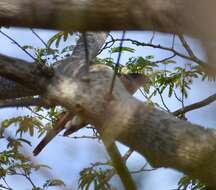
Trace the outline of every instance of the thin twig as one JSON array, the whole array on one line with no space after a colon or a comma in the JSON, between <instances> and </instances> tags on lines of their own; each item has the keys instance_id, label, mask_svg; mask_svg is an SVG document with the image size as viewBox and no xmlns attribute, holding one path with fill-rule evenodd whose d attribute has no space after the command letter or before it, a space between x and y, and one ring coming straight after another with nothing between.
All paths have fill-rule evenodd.
<instances>
[{"instance_id":1,"label":"thin twig","mask_svg":"<svg viewBox=\"0 0 216 190\"><path fill-rule=\"evenodd\" d=\"M155 168L147 169L146 168L147 164L148 163L144 164L145 165L138 170L131 171L131 174L135 174L148 171L152 171L157 170Z\"/></svg>"},{"instance_id":2,"label":"thin twig","mask_svg":"<svg viewBox=\"0 0 216 190\"><path fill-rule=\"evenodd\" d=\"M183 58L194 62L204 67L206 67L210 69L210 66L208 65L203 61L196 57L194 57L188 56L179 52L173 48L171 47L172 48L164 46L163 46L159 44L158 45L154 44L147 43L143 42L140 42L136 40L130 39L125 38L124 40L123 38L123 41L127 41L130 42L135 45L139 46L155 48L156 49L160 49L171 52L176 55ZM116 39L106 42L106 44L112 43L114 42L121 41L121 39Z\"/></svg>"},{"instance_id":3,"label":"thin twig","mask_svg":"<svg viewBox=\"0 0 216 190\"><path fill-rule=\"evenodd\" d=\"M215 101L216 99L216 94L212 94L214 95L210 96L207 98L203 100L193 104L186 106L183 108L177 110L171 113L176 116L177 116L184 113L197 109L198 109L207 105Z\"/></svg>"},{"instance_id":4,"label":"thin twig","mask_svg":"<svg viewBox=\"0 0 216 190\"><path fill-rule=\"evenodd\" d=\"M43 115L36 112L30 107L28 107L26 108L32 112L32 113L36 115L40 118L42 118L50 122L54 122L52 120L44 116Z\"/></svg>"},{"instance_id":5,"label":"thin twig","mask_svg":"<svg viewBox=\"0 0 216 190\"><path fill-rule=\"evenodd\" d=\"M7 187L5 187L5 189L12 190L13 190L7 182L5 178L6 177L2 177L2 181L3 180Z\"/></svg>"},{"instance_id":6,"label":"thin twig","mask_svg":"<svg viewBox=\"0 0 216 190\"><path fill-rule=\"evenodd\" d=\"M35 61L36 61L38 60L34 57L25 49L15 40L7 34L5 33L1 30L0 29L0 33L6 37L10 40L16 45L30 57Z\"/></svg>"},{"instance_id":7,"label":"thin twig","mask_svg":"<svg viewBox=\"0 0 216 190\"><path fill-rule=\"evenodd\" d=\"M52 106L52 105L44 101L43 99L39 98L28 97L26 98L22 98L12 99L0 100L0 108L15 107L19 107L36 106L43 106L45 107Z\"/></svg>"},{"instance_id":8,"label":"thin twig","mask_svg":"<svg viewBox=\"0 0 216 190\"><path fill-rule=\"evenodd\" d=\"M154 30L151 38L149 42L151 44L152 44L156 33Z\"/></svg>"},{"instance_id":9,"label":"thin twig","mask_svg":"<svg viewBox=\"0 0 216 190\"><path fill-rule=\"evenodd\" d=\"M175 57L176 55L177 54L173 53L174 54L166 58L159 60L151 62L151 64L154 64L166 62L166 61L171 59Z\"/></svg>"},{"instance_id":10,"label":"thin twig","mask_svg":"<svg viewBox=\"0 0 216 190\"><path fill-rule=\"evenodd\" d=\"M32 186L34 188L36 188L36 186L32 180L31 177L23 173L17 173L14 175L22 176L26 178Z\"/></svg>"},{"instance_id":11,"label":"thin twig","mask_svg":"<svg viewBox=\"0 0 216 190\"><path fill-rule=\"evenodd\" d=\"M35 36L39 39L46 48L49 48L46 42L36 33L34 29L30 28L30 29Z\"/></svg>"},{"instance_id":12,"label":"thin twig","mask_svg":"<svg viewBox=\"0 0 216 190\"><path fill-rule=\"evenodd\" d=\"M140 93L141 93L144 98L148 99L147 95L143 92L141 88L139 88Z\"/></svg>"},{"instance_id":13,"label":"thin twig","mask_svg":"<svg viewBox=\"0 0 216 190\"><path fill-rule=\"evenodd\" d=\"M122 41L121 39L119 47L119 52L116 64L115 63L114 73L111 83L110 87L109 96L113 95L112 94L112 93L114 86L116 77L119 70L119 66L122 52L123 41L125 36L125 33L127 32L123 31L122 37Z\"/></svg>"},{"instance_id":14,"label":"thin twig","mask_svg":"<svg viewBox=\"0 0 216 190\"><path fill-rule=\"evenodd\" d=\"M65 137L71 138L74 139L94 139L92 140L97 139L99 138L96 136L89 136L85 135L81 136L71 136L73 137L69 136L60 135L60 136Z\"/></svg>"},{"instance_id":15,"label":"thin twig","mask_svg":"<svg viewBox=\"0 0 216 190\"><path fill-rule=\"evenodd\" d=\"M173 50L175 45L175 40L176 36L177 35L173 34L172 44L171 48L172 47Z\"/></svg>"},{"instance_id":16,"label":"thin twig","mask_svg":"<svg viewBox=\"0 0 216 190\"><path fill-rule=\"evenodd\" d=\"M156 89L160 97L162 103L165 108L166 108L167 112L171 112L170 111L166 104L165 103L165 102L162 95L157 87Z\"/></svg>"},{"instance_id":17,"label":"thin twig","mask_svg":"<svg viewBox=\"0 0 216 190\"><path fill-rule=\"evenodd\" d=\"M182 103L182 101L177 95L175 91L174 90L174 95L177 100Z\"/></svg>"},{"instance_id":18,"label":"thin twig","mask_svg":"<svg viewBox=\"0 0 216 190\"><path fill-rule=\"evenodd\" d=\"M183 46L187 52L190 57L196 58L196 57L189 45L185 39L183 35L179 34L178 36Z\"/></svg>"}]
</instances>

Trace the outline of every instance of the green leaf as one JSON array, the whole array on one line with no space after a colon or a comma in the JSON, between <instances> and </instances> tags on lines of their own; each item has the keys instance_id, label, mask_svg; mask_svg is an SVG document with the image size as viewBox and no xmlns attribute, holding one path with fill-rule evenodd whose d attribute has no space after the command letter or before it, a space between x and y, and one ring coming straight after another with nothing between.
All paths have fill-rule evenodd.
<instances>
[{"instance_id":1,"label":"green leaf","mask_svg":"<svg viewBox=\"0 0 216 190\"><path fill-rule=\"evenodd\" d=\"M197 180L196 179L192 179L188 176L184 176L179 180L178 185L178 189L176 190L187 190L189 188L192 190L203 190L205 189L205 185L201 183Z\"/></svg>"},{"instance_id":2,"label":"green leaf","mask_svg":"<svg viewBox=\"0 0 216 190\"><path fill-rule=\"evenodd\" d=\"M73 51L73 50L75 46L73 45L69 45L71 46L66 46L66 47L62 49L61 53L64 53Z\"/></svg>"},{"instance_id":3,"label":"green leaf","mask_svg":"<svg viewBox=\"0 0 216 190\"><path fill-rule=\"evenodd\" d=\"M174 85L170 85L169 90L168 97L171 97L174 91Z\"/></svg>"},{"instance_id":4,"label":"green leaf","mask_svg":"<svg viewBox=\"0 0 216 190\"><path fill-rule=\"evenodd\" d=\"M65 41L68 39L69 35L73 35L75 33L66 31L62 31L60 32L59 32L53 36L53 37L49 39L47 43L48 47L52 47L51 46L55 41L55 47L58 48L59 46L59 44L62 38L64 42Z\"/></svg>"},{"instance_id":5,"label":"green leaf","mask_svg":"<svg viewBox=\"0 0 216 190\"><path fill-rule=\"evenodd\" d=\"M34 170L40 170L38 169L45 168L50 169L52 168L47 165L43 164L35 164L37 165L33 165L32 168L36 169Z\"/></svg>"},{"instance_id":6,"label":"green leaf","mask_svg":"<svg viewBox=\"0 0 216 190\"><path fill-rule=\"evenodd\" d=\"M27 140L22 138L18 138L17 140L25 143L29 145L30 146L32 146L31 142Z\"/></svg>"},{"instance_id":7,"label":"green leaf","mask_svg":"<svg viewBox=\"0 0 216 190\"><path fill-rule=\"evenodd\" d=\"M2 176L3 177L6 176L6 170L2 168L0 168L0 180Z\"/></svg>"},{"instance_id":8,"label":"green leaf","mask_svg":"<svg viewBox=\"0 0 216 190\"><path fill-rule=\"evenodd\" d=\"M65 184L62 180L58 179L50 179L49 180L48 179L44 185L43 184L44 189L45 187L56 186L65 186Z\"/></svg>"},{"instance_id":9,"label":"green leaf","mask_svg":"<svg viewBox=\"0 0 216 190\"><path fill-rule=\"evenodd\" d=\"M34 50L36 49L32 46L30 45L25 45L21 47L26 50L28 49L33 50Z\"/></svg>"},{"instance_id":10,"label":"green leaf","mask_svg":"<svg viewBox=\"0 0 216 190\"><path fill-rule=\"evenodd\" d=\"M148 59L154 59L154 55L149 55L144 58Z\"/></svg>"},{"instance_id":11,"label":"green leaf","mask_svg":"<svg viewBox=\"0 0 216 190\"><path fill-rule=\"evenodd\" d=\"M177 62L174 60L167 60L162 63L168 65L169 64L173 64Z\"/></svg>"},{"instance_id":12,"label":"green leaf","mask_svg":"<svg viewBox=\"0 0 216 190\"><path fill-rule=\"evenodd\" d=\"M111 48L111 50L112 53L125 52L123 51L134 53L135 51L135 49L128 47L115 47Z\"/></svg>"}]
</instances>

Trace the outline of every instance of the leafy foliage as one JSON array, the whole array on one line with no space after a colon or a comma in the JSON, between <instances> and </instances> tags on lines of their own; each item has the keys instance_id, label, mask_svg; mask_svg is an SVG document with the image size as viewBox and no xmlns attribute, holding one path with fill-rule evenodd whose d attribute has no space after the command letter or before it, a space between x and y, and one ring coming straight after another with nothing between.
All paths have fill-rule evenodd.
<instances>
[{"instance_id":1,"label":"leafy foliage","mask_svg":"<svg viewBox=\"0 0 216 190\"><path fill-rule=\"evenodd\" d=\"M93 185L93 189L109 190L112 189L112 185L106 180L107 176L109 176L111 170L110 169L102 170L101 168L97 169L96 169L93 167L88 167L90 168L85 168L80 172L79 187L82 190L89 190Z\"/></svg>"},{"instance_id":2,"label":"leafy foliage","mask_svg":"<svg viewBox=\"0 0 216 190\"><path fill-rule=\"evenodd\" d=\"M59 32L53 36L53 37L49 39L47 43L48 47L52 47L51 46L55 41L55 45L57 49L59 46L60 41L63 39L64 43L68 38L69 36L74 34L74 32L62 31L60 32Z\"/></svg>"},{"instance_id":3,"label":"leafy foliage","mask_svg":"<svg viewBox=\"0 0 216 190\"><path fill-rule=\"evenodd\" d=\"M114 47L112 48L111 49L111 53L117 53L122 52L126 51L124 52L129 52L134 53L135 51L136 50L130 47L120 47L122 48L118 47Z\"/></svg>"},{"instance_id":4,"label":"leafy foliage","mask_svg":"<svg viewBox=\"0 0 216 190\"><path fill-rule=\"evenodd\" d=\"M179 186L178 189L175 190L205 190L205 186L198 181L199 180L193 179L192 179L188 176L183 176L178 183Z\"/></svg>"}]
</instances>

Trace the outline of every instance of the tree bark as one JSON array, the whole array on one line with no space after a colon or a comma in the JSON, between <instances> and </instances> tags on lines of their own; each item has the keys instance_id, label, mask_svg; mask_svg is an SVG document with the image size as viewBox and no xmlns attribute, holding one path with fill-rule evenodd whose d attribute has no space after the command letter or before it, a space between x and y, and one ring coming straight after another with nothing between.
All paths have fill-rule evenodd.
<instances>
[{"instance_id":1,"label":"tree bark","mask_svg":"<svg viewBox=\"0 0 216 190\"><path fill-rule=\"evenodd\" d=\"M41 77L36 74L39 74L36 64L33 64L26 61L15 58L10 57L0 54L0 99L5 99L18 98L28 96L38 95L40 91L41 90L39 86L35 85L33 85L35 80L36 81ZM43 83L41 80L40 78L41 83ZM7 72L4 71L7 70Z\"/></svg>"},{"instance_id":2,"label":"tree bark","mask_svg":"<svg viewBox=\"0 0 216 190\"><path fill-rule=\"evenodd\" d=\"M36 94L37 93L30 89L29 89L24 86L12 81L7 79L3 77L0 77L0 99L7 99L23 97L27 96L31 96Z\"/></svg>"},{"instance_id":3,"label":"tree bark","mask_svg":"<svg viewBox=\"0 0 216 190\"><path fill-rule=\"evenodd\" d=\"M165 0L167 1L159 0L121 0L117 1L113 0L93 0L89 1L65 0L15 0L11 1L5 0L1 0L0 5L0 25L5 26L12 26L38 28L63 30L78 31L100 31L123 30L147 30L171 33L184 34L200 39L207 54L208 62L214 66L213 73L216 74L216 68L215 64L216 59L215 52L216 27L215 22L216 14L215 9L216 5L216 1L212 0Z\"/></svg>"},{"instance_id":4,"label":"tree bark","mask_svg":"<svg viewBox=\"0 0 216 190\"><path fill-rule=\"evenodd\" d=\"M154 30L163 32L180 33L185 33L212 39L215 37L216 29L214 22L216 15L214 8L216 4L215 0L208 0L204 1L200 0L141 0L134 1L130 0L121 0L117 1L113 0L106 1L106 0L79 1L75 0L36 0L12 0L14 1L1 0L0 5L0 24L10 26L34 27L52 29L64 29L78 31L89 30L136 30L140 29L145 30Z\"/></svg>"}]
</instances>

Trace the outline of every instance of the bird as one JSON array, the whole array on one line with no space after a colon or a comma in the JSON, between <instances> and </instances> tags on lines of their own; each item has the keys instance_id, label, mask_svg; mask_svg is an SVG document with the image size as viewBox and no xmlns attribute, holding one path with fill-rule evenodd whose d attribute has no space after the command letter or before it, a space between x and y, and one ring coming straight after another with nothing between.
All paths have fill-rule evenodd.
<instances>
[{"instance_id":1,"label":"bird","mask_svg":"<svg viewBox=\"0 0 216 190\"><path fill-rule=\"evenodd\" d=\"M36 156L40 153L49 142L59 133L63 130L66 129L66 130L63 135L63 136L67 136L77 131L82 128L88 124L86 121L82 120L80 116L76 115L70 111L64 111L66 112L62 112L54 125L54 127L48 131L44 138L43 138L33 151L33 155ZM132 95L142 86L143 86L148 83L150 83L150 79L145 75L140 73L129 73L127 74L119 74L117 75L120 79L127 91Z\"/></svg>"},{"instance_id":2,"label":"bird","mask_svg":"<svg viewBox=\"0 0 216 190\"><path fill-rule=\"evenodd\" d=\"M71 120L72 117L73 119L74 114L68 111L64 112L62 112L58 118L56 122L56 123L52 129L48 130L47 134L46 135L40 142L33 151L33 155L35 156L39 154L48 143L60 132L64 129L64 127L69 120Z\"/></svg>"},{"instance_id":3,"label":"bird","mask_svg":"<svg viewBox=\"0 0 216 190\"><path fill-rule=\"evenodd\" d=\"M124 86L128 92L132 95L142 86L147 85L145 84L150 84L151 82L149 78L149 76L148 78L145 74L137 73L130 73L126 74L118 74L119 77Z\"/></svg>"}]
</instances>

